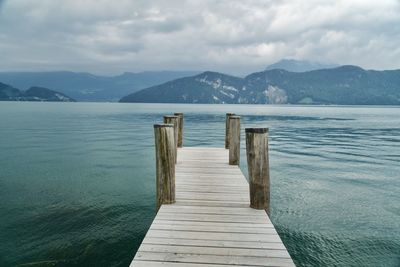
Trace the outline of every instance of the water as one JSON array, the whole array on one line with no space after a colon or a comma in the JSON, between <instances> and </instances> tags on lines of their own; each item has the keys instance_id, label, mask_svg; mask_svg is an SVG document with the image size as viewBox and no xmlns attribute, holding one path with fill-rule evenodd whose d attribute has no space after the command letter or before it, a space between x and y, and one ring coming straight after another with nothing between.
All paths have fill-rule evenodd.
<instances>
[{"instance_id":1,"label":"water","mask_svg":"<svg viewBox=\"0 0 400 267\"><path fill-rule=\"evenodd\" d=\"M185 112L185 146L224 146L225 113L232 111L242 115L242 127L268 126L270 130L270 151L272 198L271 218L289 251L298 266L400 266L400 108L386 107L310 107L288 106L126 104L108 103L42 103L0 102L0 266L128 266L155 215L155 183L153 135L152 125L161 121L162 115L177 112ZM244 143L242 139L242 169L246 174Z\"/></svg>"}]
</instances>

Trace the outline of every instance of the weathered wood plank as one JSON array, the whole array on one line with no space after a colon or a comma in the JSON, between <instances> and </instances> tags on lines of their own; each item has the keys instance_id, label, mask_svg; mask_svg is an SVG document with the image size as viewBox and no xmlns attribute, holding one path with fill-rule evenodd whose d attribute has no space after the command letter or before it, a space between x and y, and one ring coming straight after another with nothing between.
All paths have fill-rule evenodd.
<instances>
[{"instance_id":1,"label":"weathered wood plank","mask_svg":"<svg viewBox=\"0 0 400 267\"><path fill-rule=\"evenodd\" d=\"M147 237L143 240L143 244L158 244L179 245L183 245L205 247L220 247L243 248L266 249L285 249L284 245L279 242L264 242L242 241L216 240L187 239L171 238L161 238Z\"/></svg>"},{"instance_id":2,"label":"weathered wood plank","mask_svg":"<svg viewBox=\"0 0 400 267\"><path fill-rule=\"evenodd\" d=\"M214 200L240 200L244 202L248 201L250 199L249 198L247 194L229 193L224 193L223 195L214 193L188 192L189 193L182 192L176 193L177 198L178 197L195 199Z\"/></svg>"},{"instance_id":3,"label":"weathered wood plank","mask_svg":"<svg viewBox=\"0 0 400 267\"><path fill-rule=\"evenodd\" d=\"M175 202L174 206L175 205L179 206L182 205L198 206L211 207L242 207L246 208L249 206L248 203L240 202L231 202L211 201L207 201L184 199L180 199L179 201Z\"/></svg>"},{"instance_id":4,"label":"weathered wood plank","mask_svg":"<svg viewBox=\"0 0 400 267\"><path fill-rule=\"evenodd\" d=\"M143 252L139 250L135 257L140 260L155 260L169 262L201 263L214 264L239 265L269 266L293 267L294 265L291 259L287 258L261 257L247 257L232 255L212 255L190 254L170 253L154 252Z\"/></svg>"},{"instance_id":5,"label":"weathered wood plank","mask_svg":"<svg viewBox=\"0 0 400 267\"><path fill-rule=\"evenodd\" d=\"M229 227L225 225L221 226L216 223L189 222L175 221L158 221L153 223L150 229L160 230L183 231L190 231L209 232L232 233L241 233L264 234L276 234L275 230L272 226L268 228L264 227L265 228L259 228L251 227L248 225L245 227L231 226Z\"/></svg>"},{"instance_id":6,"label":"weathered wood plank","mask_svg":"<svg viewBox=\"0 0 400 267\"><path fill-rule=\"evenodd\" d=\"M157 215L156 219L159 220L174 220L178 221L182 220L187 221L199 221L220 222L224 222L228 223L232 222L251 223L262 223L266 221L263 218L259 217L254 217L234 215L226 215L192 214L182 214L178 217L178 219L176 214L163 213L158 215Z\"/></svg>"},{"instance_id":7,"label":"weathered wood plank","mask_svg":"<svg viewBox=\"0 0 400 267\"><path fill-rule=\"evenodd\" d=\"M215 248L207 247L187 246L174 246L154 244L144 244L141 249L141 251L148 252L176 253L188 254L211 255L216 255L227 256L231 255L240 256L266 257L285 258L290 258L290 257L286 250L280 249L281 250L255 249L233 248Z\"/></svg>"},{"instance_id":8,"label":"weathered wood plank","mask_svg":"<svg viewBox=\"0 0 400 267\"><path fill-rule=\"evenodd\" d=\"M231 208L209 207L201 207L183 206L183 205L178 207L174 205L165 205L161 208L163 212L170 212L171 210L175 210L179 212L189 211L192 213L204 213L202 212L208 213L229 214L236 213L241 214L245 214L265 217L265 221L269 221L268 217L263 214L263 213L253 209L243 208L237 207Z\"/></svg>"},{"instance_id":9,"label":"weathered wood plank","mask_svg":"<svg viewBox=\"0 0 400 267\"><path fill-rule=\"evenodd\" d=\"M229 164L229 150L217 148L185 148L178 149L178 153L175 178L176 186L176 203L161 206L130 267L152 266L157 267L210 267L243 266L295 266L269 218L265 211L250 209L249 184L238 166Z\"/></svg>"},{"instance_id":10,"label":"weathered wood plank","mask_svg":"<svg viewBox=\"0 0 400 267\"><path fill-rule=\"evenodd\" d=\"M191 263L172 262L156 261L146 261L136 260L134 265L133 263L135 262L132 262L130 266L141 267L226 267L227 265L206 264L202 264L196 263L195 264ZM247 265L245 266L247 267L251 267L253 266Z\"/></svg>"},{"instance_id":11,"label":"weathered wood plank","mask_svg":"<svg viewBox=\"0 0 400 267\"><path fill-rule=\"evenodd\" d=\"M221 233L217 232L218 233L187 231L179 231L157 230L153 229L146 234L150 237L171 238L193 239L212 240L240 241L266 242L282 242L277 234L263 234L241 233L224 233L226 232Z\"/></svg>"}]
</instances>

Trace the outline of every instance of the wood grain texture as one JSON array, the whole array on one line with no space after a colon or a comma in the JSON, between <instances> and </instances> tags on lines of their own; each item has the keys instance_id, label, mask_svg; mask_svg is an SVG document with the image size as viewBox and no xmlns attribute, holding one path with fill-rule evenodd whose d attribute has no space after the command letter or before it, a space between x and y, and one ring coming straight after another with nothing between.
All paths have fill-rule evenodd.
<instances>
[{"instance_id":1,"label":"wood grain texture","mask_svg":"<svg viewBox=\"0 0 400 267\"><path fill-rule=\"evenodd\" d=\"M156 164L156 199L157 211L162 204L170 204L175 202L175 141L173 125L167 124L162 125L154 125Z\"/></svg>"},{"instance_id":2,"label":"wood grain texture","mask_svg":"<svg viewBox=\"0 0 400 267\"><path fill-rule=\"evenodd\" d=\"M225 149L229 149L229 117L235 115L234 113L226 113L225 130Z\"/></svg>"},{"instance_id":3,"label":"wood grain texture","mask_svg":"<svg viewBox=\"0 0 400 267\"><path fill-rule=\"evenodd\" d=\"M269 215L270 201L270 183L269 170L268 147L268 129L264 128L253 129L255 128L246 129L246 150L249 176L250 196L250 206L255 209L261 209L266 210Z\"/></svg>"},{"instance_id":4,"label":"wood grain texture","mask_svg":"<svg viewBox=\"0 0 400 267\"><path fill-rule=\"evenodd\" d=\"M229 137L228 135L229 143L229 164L232 165L239 165L240 161L240 117L238 116L229 116Z\"/></svg>"},{"instance_id":5,"label":"wood grain texture","mask_svg":"<svg viewBox=\"0 0 400 267\"><path fill-rule=\"evenodd\" d=\"M295 266L279 236L265 211L250 208L249 189L249 184L237 165L228 165L229 151L223 148L198 148L186 147L178 149L178 160L176 166L176 203L168 205L162 205L157 214L130 266L135 267L149 266L180 267L274 266Z\"/></svg>"},{"instance_id":6,"label":"wood grain texture","mask_svg":"<svg viewBox=\"0 0 400 267\"><path fill-rule=\"evenodd\" d=\"M184 117L183 113L174 113L175 116L178 116L179 120L178 135L178 141L177 145L179 148L183 147L183 129Z\"/></svg>"},{"instance_id":7,"label":"wood grain texture","mask_svg":"<svg viewBox=\"0 0 400 267\"><path fill-rule=\"evenodd\" d=\"M179 117L177 116L164 116L164 123L167 124L172 124L174 125L174 129L175 145L175 164L177 161L177 153L178 141L179 123Z\"/></svg>"}]
</instances>

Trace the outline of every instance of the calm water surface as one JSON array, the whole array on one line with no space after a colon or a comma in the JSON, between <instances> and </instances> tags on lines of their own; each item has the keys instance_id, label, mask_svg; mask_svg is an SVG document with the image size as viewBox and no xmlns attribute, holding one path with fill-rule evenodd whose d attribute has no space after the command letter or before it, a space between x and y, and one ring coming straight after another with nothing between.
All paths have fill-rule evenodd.
<instances>
[{"instance_id":1,"label":"calm water surface","mask_svg":"<svg viewBox=\"0 0 400 267\"><path fill-rule=\"evenodd\" d=\"M185 146L224 146L224 114L232 111L242 116L242 127L270 127L270 154L272 193L272 205L271 218L295 262L299 266L400 266L400 108L386 107L310 107L288 106L127 104L107 103L42 103L0 102L0 266L128 266L155 215L155 185L153 125L162 121L162 115L177 112L185 112ZM242 170L246 173L244 143L242 139Z\"/></svg>"}]
</instances>

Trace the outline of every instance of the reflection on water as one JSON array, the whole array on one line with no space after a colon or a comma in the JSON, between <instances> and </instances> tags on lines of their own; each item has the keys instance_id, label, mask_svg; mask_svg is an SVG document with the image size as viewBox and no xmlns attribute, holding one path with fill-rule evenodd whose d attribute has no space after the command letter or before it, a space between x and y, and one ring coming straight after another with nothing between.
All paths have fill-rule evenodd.
<instances>
[{"instance_id":1,"label":"reflection on water","mask_svg":"<svg viewBox=\"0 0 400 267\"><path fill-rule=\"evenodd\" d=\"M153 124L162 122L162 115L177 112L185 112L184 146L224 146L225 112L233 112L242 115L242 127L269 127L272 194L271 218L289 251L298 266L400 266L400 127L399 108L363 107L316 107L241 105L198 105L55 103L18 103L2 102L0 106L0 266L128 266L153 219L155 213ZM241 169L247 174L244 146L242 134Z\"/></svg>"}]
</instances>

